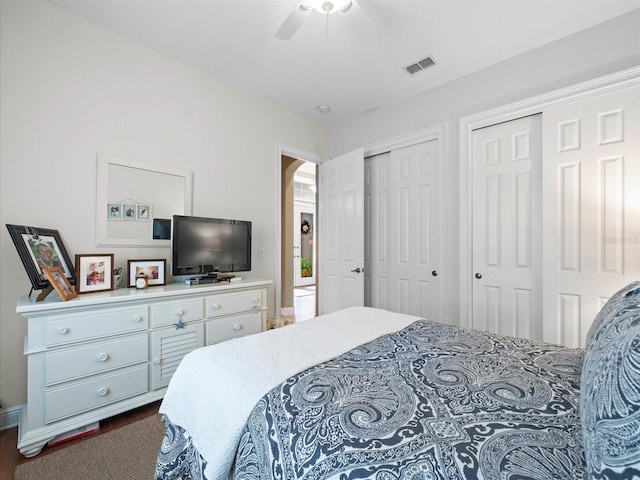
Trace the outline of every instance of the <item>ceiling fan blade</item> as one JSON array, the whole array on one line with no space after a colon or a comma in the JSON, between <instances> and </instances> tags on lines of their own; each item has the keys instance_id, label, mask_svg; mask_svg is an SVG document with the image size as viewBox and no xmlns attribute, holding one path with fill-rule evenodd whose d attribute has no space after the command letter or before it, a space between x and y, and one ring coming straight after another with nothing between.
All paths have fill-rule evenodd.
<instances>
[{"instance_id":1,"label":"ceiling fan blade","mask_svg":"<svg viewBox=\"0 0 640 480\"><path fill-rule=\"evenodd\" d=\"M275 37L279 39L286 40L290 39L300 27L311 13L312 9L302 2L296 6L282 24L275 34Z\"/></svg>"},{"instance_id":2,"label":"ceiling fan blade","mask_svg":"<svg viewBox=\"0 0 640 480\"><path fill-rule=\"evenodd\" d=\"M339 11L342 21L347 24L349 29L357 39L362 40L371 35L374 31L374 24L369 15L362 6L361 3L356 0L352 0L351 4L346 9Z\"/></svg>"}]
</instances>

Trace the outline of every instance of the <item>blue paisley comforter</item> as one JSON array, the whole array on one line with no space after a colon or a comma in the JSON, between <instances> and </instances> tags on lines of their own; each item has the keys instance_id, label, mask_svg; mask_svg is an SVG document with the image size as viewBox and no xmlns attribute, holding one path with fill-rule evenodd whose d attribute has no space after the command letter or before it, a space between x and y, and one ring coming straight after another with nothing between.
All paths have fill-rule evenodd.
<instances>
[{"instance_id":1,"label":"blue paisley comforter","mask_svg":"<svg viewBox=\"0 0 640 480\"><path fill-rule=\"evenodd\" d=\"M252 411L242 434L232 473L233 479L361 479L390 480L535 478L540 479L583 479L585 462L579 413L579 384L584 351L421 320L395 333L389 334L289 378L262 398ZM188 433L167 421L167 435L158 459L156 478L204 478L206 462L190 442Z\"/></svg>"},{"instance_id":2,"label":"blue paisley comforter","mask_svg":"<svg viewBox=\"0 0 640 480\"><path fill-rule=\"evenodd\" d=\"M255 407L244 430L234 466L234 479L367 479L386 480L415 479L531 478L581 479L586 469L578 408L583 351L469 330L428 321L419 321L396 333L385 336L290 378L267 394Z\"/></svg>"}]
</instances>

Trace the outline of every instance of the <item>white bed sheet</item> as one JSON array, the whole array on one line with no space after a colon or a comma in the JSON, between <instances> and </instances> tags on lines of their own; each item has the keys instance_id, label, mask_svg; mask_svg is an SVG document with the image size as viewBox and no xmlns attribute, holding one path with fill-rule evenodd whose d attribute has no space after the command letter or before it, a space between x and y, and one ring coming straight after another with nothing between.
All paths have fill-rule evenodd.
<instances>
[{"instance_id":1,"label":"white bed sheet","mask_svg":"<svg viewBox=\"0 0 640 480\"><path fill-rule=\"evenodd\" d=\"M419 317L364 307L354 307L296 324L198 349L185 356L172 378L160 409L171 422L184 428L190 435L195 446L208 463L204 473L210 480L220 480L228 478L243 427L254 405L274 387L293 375L315 365L329 360L385 334L397 331L416 321Z\"/></svg>"}]
</instances>

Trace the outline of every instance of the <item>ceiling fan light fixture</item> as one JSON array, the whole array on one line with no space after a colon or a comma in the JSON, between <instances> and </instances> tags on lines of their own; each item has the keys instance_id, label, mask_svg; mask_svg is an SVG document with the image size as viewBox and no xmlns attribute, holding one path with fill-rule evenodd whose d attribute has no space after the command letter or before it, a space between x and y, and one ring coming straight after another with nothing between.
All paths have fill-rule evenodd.
<instances>
[{"instance_id":1,"label":"ceiling fan light fixture","mask_svg":"<svg viewBox=\"0 0 640 480\"><path fill-rule=\"evenodd\" d=\"M329 14L348 9L351 4L351 0L307 0L310 5L317 11L324 14Z\"/></svg>"}]
</instances>

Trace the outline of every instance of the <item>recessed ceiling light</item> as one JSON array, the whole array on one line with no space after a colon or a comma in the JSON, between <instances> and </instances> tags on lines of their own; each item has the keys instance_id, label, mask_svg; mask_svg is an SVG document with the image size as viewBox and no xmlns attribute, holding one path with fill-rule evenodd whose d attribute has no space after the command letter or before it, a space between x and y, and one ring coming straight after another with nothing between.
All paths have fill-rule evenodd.
<instances>
[{"instance_id":1,"label":"recessed ceiling light","mask_svg":"<svg viewBox=\"0 0 640 480\"><path fill-rule=\"evenodd\" d=\"M318 111L325 114L330 112L331 110L330 106L329 105L321 104L323 105L318 105L316 108Z\"/></svg>"}]
</instances>

